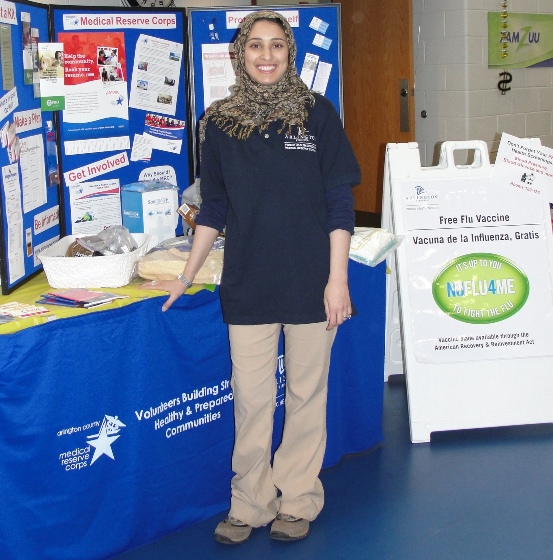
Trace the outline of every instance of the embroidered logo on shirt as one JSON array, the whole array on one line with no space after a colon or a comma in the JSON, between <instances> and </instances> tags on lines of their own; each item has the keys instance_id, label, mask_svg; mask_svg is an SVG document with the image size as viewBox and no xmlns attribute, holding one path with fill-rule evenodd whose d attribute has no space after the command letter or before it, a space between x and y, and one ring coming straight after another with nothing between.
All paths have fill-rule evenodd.
<instances>
[{"instance_id":1,"label":"embroidered logo on shirt","mask_svg":"<svg viewBox=\"0 0 553 560\"><path fill-rule=\"evenodd\" d=\"M309 131L306 131L306 134L301 136L297 135L293 135L287 134L285 136L284 148L287 150L300 150L313 152L317 152L316 140L316 136L309 134Z\"/></svg>"}]
</instances>

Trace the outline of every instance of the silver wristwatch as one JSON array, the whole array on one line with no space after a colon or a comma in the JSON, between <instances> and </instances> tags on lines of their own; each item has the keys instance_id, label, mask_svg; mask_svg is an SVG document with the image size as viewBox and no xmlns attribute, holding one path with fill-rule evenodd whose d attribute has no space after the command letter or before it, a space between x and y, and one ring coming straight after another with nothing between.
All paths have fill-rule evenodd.
<instances>
[{"instance_id":1,"label":"silver wristwatch","mask_svg":"<svg viewBox=\"0 0 553 560\"><path fill-rule=\"evenodd\" d=\"M192 285L192 281L191 283L187 278L185 278L183 274L181 274L177 276L177 279L183 283L187 291Z\"/></svg>"}]
</instances>

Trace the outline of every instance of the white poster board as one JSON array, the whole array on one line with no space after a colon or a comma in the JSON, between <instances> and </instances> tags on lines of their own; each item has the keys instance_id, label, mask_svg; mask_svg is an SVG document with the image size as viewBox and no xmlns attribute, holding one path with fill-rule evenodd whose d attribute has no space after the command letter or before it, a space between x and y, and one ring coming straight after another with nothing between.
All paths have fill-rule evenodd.
<instances>
[{"instance_id":1,"label":"white poster board","mask_svg":"<svg viewBox=\"0 0 553 560\"><path fill-rule=\"evenodd\" d=\"M392 293L397 281L397 298L387 293L386 371L389 375L401 366L406 373L412 442L429 441L431 432L456 429L553 422L553 295L551 271L553 241L549 205L540 200L491 180L493 170L485 142L444 142L438 167L422 168L417 144L389 144L386 157L383 227L406 237L389 264L391 272L388 287ZM475 150L474 163L469 166L455 167L454 150ZM403 351L401 364L397 361L398 347Z\"/></svg>"}]
</instances>

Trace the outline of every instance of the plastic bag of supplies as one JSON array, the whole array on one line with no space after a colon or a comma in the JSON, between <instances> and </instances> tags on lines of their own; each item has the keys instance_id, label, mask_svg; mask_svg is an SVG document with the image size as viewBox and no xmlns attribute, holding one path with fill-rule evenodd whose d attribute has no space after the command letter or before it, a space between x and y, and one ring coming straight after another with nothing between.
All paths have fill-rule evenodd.
<instances>
[{"instance_id":1,"label":"plastic bag of supplies","mask_svg":"<svg viewBox=\"0 0 553 560\"><path fill-rule=\"evenodd\" d=\"M164 241L155 247L137 262L137 272L140 277L149 280L169 280L176 279L182 272L189 257L194 238L193 236L183 236ZM224 237L218 237L215 242L209 254L194 280L194 284L219 284L221 279L224 250Z\"/></svg>"},{"instance_id":2,"label":"plastic bag of supplies","mask_svg":"<svg viewBox=\"0 0 553 560\"><path fill-rule=\"evenodd\" d=\"M396 249L405 237L396 235L384 229L378 228L356 227L354 230L354 234L351 239L349 257L353 260L362 264L374 267L384 260L388 255Z\"/></svg>"}]
</instances>

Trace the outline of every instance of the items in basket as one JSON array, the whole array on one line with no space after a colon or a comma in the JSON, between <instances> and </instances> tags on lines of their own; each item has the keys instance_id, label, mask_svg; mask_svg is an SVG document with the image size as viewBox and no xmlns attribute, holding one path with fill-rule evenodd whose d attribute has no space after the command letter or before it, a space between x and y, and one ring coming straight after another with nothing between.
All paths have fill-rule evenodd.
<instances>
[{"instance_id":1,"label":"items in basket","mask_svg":"<svg viewBox=\"0 0 553 560\"><path fill-rule=\"evenodd\" d=\"M66 257L76 257L101 256L130 253L138 248L138 244L127 228L123 226L116 225L109 227L95 235L77 237L69 246L66 252Z\"/></svg>"}]
</instances>

